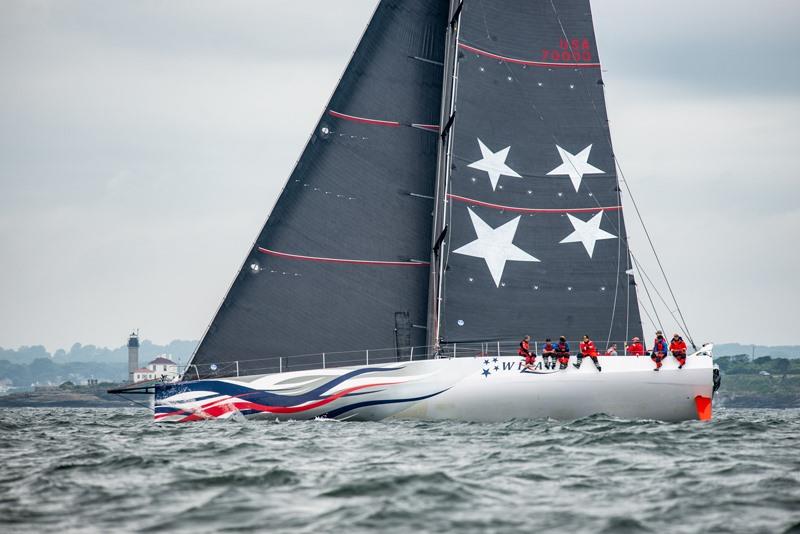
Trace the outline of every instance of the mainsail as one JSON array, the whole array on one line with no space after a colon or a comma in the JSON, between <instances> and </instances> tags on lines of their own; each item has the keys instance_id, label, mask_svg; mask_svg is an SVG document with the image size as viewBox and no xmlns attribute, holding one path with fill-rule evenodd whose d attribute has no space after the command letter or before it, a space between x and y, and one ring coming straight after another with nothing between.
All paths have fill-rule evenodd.
<instances>
[{"instance_id":1,"label":"mainsail","mask_svg":"<svg viewBox=\"0 0 800 534\"><path fill-rule=\"evenodd\" d=\"M194 355L187 377L196 378L230 373L234 361L238 374L278 372L282 356L328 352L328 365L341 364L353 356L338 352L425 343L431 224L440 111L444 29L447 24L447 2L425 0L384 0L379 4L349 64L291 176ZM303 358L291 358L293 368L302 368ZM306 363L318 365L318 357Z\"/></svg>"},{"instance_id":2,"label":"mainsail","mask_svg":"<svg viewBox=\"0 0 800 534\"><path fill-rule=\"evenodd\" d=\"M457 48L458 58L448 75L455 81L443 98L450 124L446 165L440 166L436 196L446 216L438 218L433 236L448 228L440 260L441 280L431 298L431 342L516 338L527 332L537 337L564 335L574 340L587 333L599 341L628 339L642 334L635 286L629 272L630 259L604 99L602 79L589 0L463 0L452 46Z\"/></svg>"}]
</instances>

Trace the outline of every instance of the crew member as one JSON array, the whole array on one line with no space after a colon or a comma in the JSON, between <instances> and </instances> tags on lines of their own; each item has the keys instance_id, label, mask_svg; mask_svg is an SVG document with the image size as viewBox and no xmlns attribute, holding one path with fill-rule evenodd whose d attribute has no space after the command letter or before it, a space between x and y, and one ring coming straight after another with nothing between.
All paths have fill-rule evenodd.
<instances>
[{"instance_id":1,"label":"crew member","mask_svg":"<svg viewBox=\"0 0 800 534\"><path fill-rule=\"evenodd\" d=\"M606 351L605 354L607 356L616 356L618 355L617 348L616 344L612 344Z\"/></svg>"},{"instance_id":2,"label":"crew member","mask_svg":"<svg viewBox=\"0 0 800 534\"><path fill-rule=\"evenodd\" d=\"M633 337L631 344L626 346L626 353L635 356L641 356L645 354L645 349L638 337Z\"/></svg>"},{"instance_id":3,"label":"crew member","mask_svg":"<svg viewBox=\"0 0 800 534\"><path fill-rule=\"evenodd\" d=\"M589 337L588 335L584 335L583 340L578 347L580 351L577 357L577 363L573 364L575 368L579 369L584 357L590 357L598 371L602 371L601 365L599 365L597 349L593 341Z\"/></svg>"},{"instance_id":4,"label":"crew member","mask_svg":"<svg viewBox=\"0 0 800 534\"><path fill-rule=\"evenodd\" d=\"M559 363L559 369L562 370L566 369L568 365L570 356L570 346L566 340L565 336L561 336L558 343L556 344L554 348L557 359Z\"/></svg>"},{"instance_id":5,"label":"crew member","mask_svg":"<svg viewBox=\"0 0 800 534\"><path fill-rule=\"evenodd\" d=\"M659 371L662 366L662 360L668 355L668 345L661 331L656 331L656 338L653 345L653 349L651 353L651 358L656 364L654 371Z\"/></svg>"},{"instance_id":6,"label":"crew member","mask_svg":"<svg viewBox=\"0 0 800 534\"><path fill-rule=\"evenodd\" d=\"M533 369L535 362L535 355L530 350L529 346L530 336L526 335L520 343L520 346L518 350L519 355L525 358L525 369Z\"/></svg>"},{"instance_id":7,"label":"crew member","mask_svg":"<svg viewBox=\"0 0 800 534\"><path fill-rule=\"evenodd\" d=\"M546 338L542 351L542 355L544 363L545 369L555 369L557 357L555 349L555 345L552 343L550 338Z\"/></svg>"},{"instance_id":8,"label":"crew member","mask_svg":"<svg viewBox=\"0 0 800 534\"><path fill-rule=\"evenodd\" d=\"M670 344L669 349L672 353L674 357L678 360L679 364L678 369L682 369L686 362L686 354L687 348L686 344L682 338L676 333L675 333Z\"/></svg>"}]
</instances>

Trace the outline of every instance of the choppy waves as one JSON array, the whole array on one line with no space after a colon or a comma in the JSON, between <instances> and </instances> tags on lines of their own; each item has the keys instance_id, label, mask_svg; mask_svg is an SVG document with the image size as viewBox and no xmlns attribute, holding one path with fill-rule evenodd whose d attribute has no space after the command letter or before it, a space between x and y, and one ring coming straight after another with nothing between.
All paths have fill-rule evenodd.
<instances>
[{"instance_id":1,"label":"choppy waves","mask_svg":"<svg viewBox=\"0 0 800 534\"><path fill-rule=\"evenodd\" d=\"M800 527L800 410L721 410L712 422L668 423L624 420L598 416L567 423L548 420L492 424L405 422L368 423L213 421L182 425L158 426L141 410L9 409L0 411L0 531L186 531L255 530L275 532L381 531L538 532L781 532Z\"/></svg>"}]
</instances>

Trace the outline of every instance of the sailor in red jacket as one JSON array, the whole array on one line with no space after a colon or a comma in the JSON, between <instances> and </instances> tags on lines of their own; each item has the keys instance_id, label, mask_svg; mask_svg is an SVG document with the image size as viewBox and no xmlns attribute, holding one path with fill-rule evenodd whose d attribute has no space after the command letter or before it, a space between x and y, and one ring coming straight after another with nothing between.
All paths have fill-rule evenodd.
<instances>
[{"instance_id":1,"label":"sailor in red jacket","mask_svg":"<svg viewBox=\"0 0 800 534\"><path fill-rule=\"evenodd\" d=\"M584 335L583 339L579 347L580 351L577 357L577 363L572 365L579 370L584 357L590 357L598 371L603 371L598 361L598 355L596 347L593 341L589 337L588 335Z\"/></svg>"},{"instance_id":2,"label":"sailor in red jacket","mask_svg":"<svg viewBox=\"0 0 800 534\"><path fill-rule=\"evenodd\" d=\"M556 355L555 344L552 343L550 338L546 338L545 342L542 349L542 355L544 363L545 369L556 369L556 364L557 357ZM549 361L551 358L552 362Z\"/></svg>"},{"instance_id":3,"label":"sailor in red jacket","mask_svg":"<svg viewBox=\"0 0 800 534\"><path fill-rule=\"evenodd\" d=\"M639 337L633 337L631 344L626 346L626 353L635 356L643 356L645 353L645 349L641 342Z\"/></svg>"},{"instance_id":4,"label":"sailor in red jacket","mask_svg":"<svg viewBox=\"0 0 800 534\"><path fill-rule=\"evenodd\" d=\"M670 352L672 352L673 356L678 360L679 364L678 369L682 369L686 362L686 354L687 348L686 344L679 335L675 333L669 347Z\"/></svg>"},{"instance_id":5,"label":"sailor in red jacket","mask_svg":"<svg viewBox=\"0 0 800 534\"><path fill-rule=\"evenodd\" d=\"M520 347L518 350L519 355L525 358L525 369L533 369L535 362L535 354L532 353L529 346L530 336L526 335L520 343Z\"/></svg>"},{"instance_id":6,"label":"sailor in red jacket","mask_svg":"<svg viewBox=\"0 0 800 534\"><path fill-rule=\"evenodd\" d=\"M569 344L566 340L565 336L560 336L559 342L554 347L556 356L559 363L559 369L562 370L566 369L568 365L570 356L570 348Z\"/></svg>"},{"instance_id":7,"label":"sailor in red jacket","mask_svg":"<svg viewBox=\"0 0 800 534\"><path fill-rule=\"evenodd\" d=\"M653 349L651 353L651 358L656 364L654 371L659 371L662 366L662 360L668 355L668 344L661 331L656 331L656 338L653 345Z\"/></svg>"}]
</instances>

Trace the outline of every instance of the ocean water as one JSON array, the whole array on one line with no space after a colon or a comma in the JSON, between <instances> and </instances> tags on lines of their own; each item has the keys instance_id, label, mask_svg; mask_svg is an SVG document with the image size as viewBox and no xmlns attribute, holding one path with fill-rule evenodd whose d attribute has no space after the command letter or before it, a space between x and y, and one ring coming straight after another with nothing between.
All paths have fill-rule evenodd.
<instances>
[{"instance_id":1,"label":"ocean water","mask_svg":"<svg viewBox=\"0 0 800 534\"><path fill-rule=\"evenodd\" d=\"M308 532L800 532L800 410L718 410L712 422L667 423L623 420L601 415L567 423L547 420L481 424L453 422L296 422L216 421L170 426L155 425L143 409L0 409L0 532L139 531L198 532L239 531Z\"/></svg>"}]
</instances>

